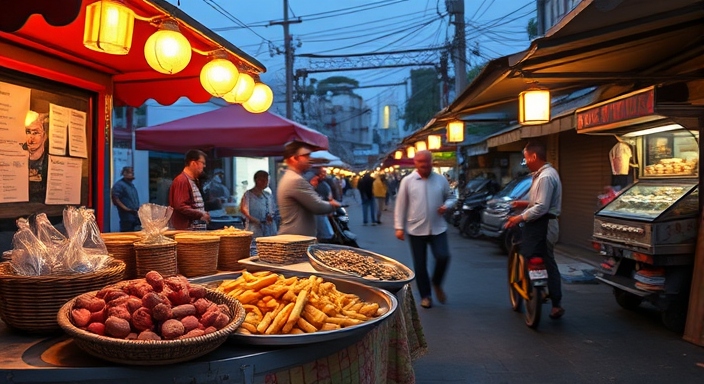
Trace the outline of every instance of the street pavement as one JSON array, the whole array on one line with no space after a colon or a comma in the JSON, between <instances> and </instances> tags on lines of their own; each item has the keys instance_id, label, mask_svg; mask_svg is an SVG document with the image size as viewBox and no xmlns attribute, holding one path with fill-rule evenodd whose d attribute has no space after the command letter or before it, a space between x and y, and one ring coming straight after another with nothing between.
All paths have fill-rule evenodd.
<instances>
[{"instance_id":1,"label":"street pavement","mask_svg":"<svg viewBox=\"0 0 704 384\"><path fill-rule=\"evenodd\" d=\"M543 318L537 330L532 330L525 325L521 314L512 311L509 303L506 276L506 255L501 252L497 243L490 239L464 239L456 228L449 226L448 235L452 257L444 285L448 298L444 306L435 300L431 309L422 309L415 285L413 289L429 351L414 363L417 384L451 383L682 383L704 383L704 348L684 341L680 336L661 325L659 311L645 303L635 311L623 310L614 300L611 288L590 278L591 265L562 249L555 255L561 270L567 276L563 280L563 305L567 312L561 320L548 319L549 303L543 306ZM362 206L350 197L346 197L351 229L357 236L361 247L393 258L412 268L409 244L394 237L392 206L382 214L382 224L362 226Z\"/></svg>"}]
</instances>

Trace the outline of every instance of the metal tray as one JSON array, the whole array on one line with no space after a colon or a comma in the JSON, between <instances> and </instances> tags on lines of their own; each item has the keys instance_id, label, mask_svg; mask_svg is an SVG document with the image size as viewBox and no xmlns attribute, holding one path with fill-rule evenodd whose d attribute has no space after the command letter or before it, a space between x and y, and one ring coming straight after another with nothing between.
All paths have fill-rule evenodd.
<instances>
[{"instance_id":1,"label":"metal tray","mask_svg":"<svg viewBox=\"0 0 704 384\"><path fill-rule=\"evenodd\" d=\"M317 271L332 273L336 274L342 278L347 279L396 292L415 278L414 272L408 267L394 259L363 249L340 245L326 244L314 244L309 246L307 251L310 263ZM316 252L320 250L347 250L361 255L370 257L378 262L391 265L406 274L407 278L400 280L383 280L363 277L351 272L346 271L326 265L316 256Z\"/></svg>"},{"instance_id":2,"label":"metal tray","mask_svg":"<svg viewBox=\"0 0 704 384\"><path fill-rule=\"evenodd\" d=\"M354 335L368 332L394 313L398 306L398 301L394 295L385 290L346 280L324 277L325 281L333 282L339 291L355 294L365 301L377 303L381 309L387 309L386 313L379 317L353 326L330 331L322 331L304 334L264 335L249 335L234 333L230 335L230 339L243 344L276 346L309 344L343 338ZM209 288L216 287L224 280L234 280L240 276L241 272L230 272L189 279L190 282L204 285ZM296 276L301 277L309 277L310 273L294 272L278 272L286 277Z\"/></svg>"}]
</instances>

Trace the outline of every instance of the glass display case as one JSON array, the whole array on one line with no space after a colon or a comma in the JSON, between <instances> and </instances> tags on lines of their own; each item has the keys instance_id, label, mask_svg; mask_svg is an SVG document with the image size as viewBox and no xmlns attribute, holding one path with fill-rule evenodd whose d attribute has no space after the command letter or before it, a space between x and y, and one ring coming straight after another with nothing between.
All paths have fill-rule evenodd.
<instances>
[{"instance_id":1,"label":"glass display case","mask_svg":"<svg viewBox=\"0 0 704 384\"><path fill-rule=\"evenodd\" d=\"M643 164L641 177L646 178L689 177L697 175L699 157L698 132L684 129L679 130L656 133L644 136L642 144Z\"/></svg>"},{"instance_id":2,"label":"glass display case","mask_svg":"<svg viewBox=\"0 0 704 384\"><path fill-rule=\"evenodd\" d=\"M651 221L660 218L664 220L671 218L680 218L696 216L698 207L698 190L696 180L668 181L661 180L656 183L649 181L641 181L633 185L599 211L596 215Z\"/></svg>"}]
</instances>

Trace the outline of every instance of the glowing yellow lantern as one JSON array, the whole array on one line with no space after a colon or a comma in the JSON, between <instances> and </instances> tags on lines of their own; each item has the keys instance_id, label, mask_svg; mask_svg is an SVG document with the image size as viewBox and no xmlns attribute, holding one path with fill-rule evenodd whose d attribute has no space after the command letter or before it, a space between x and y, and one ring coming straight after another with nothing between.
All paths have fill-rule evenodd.
<instances>
[{"instance_id":1,"label":"glowing yellow lantern","mask_svg":"<svg viewBox=\"0 0 704 384\"><path fill-rule=\"evenodd\" d=\"M118 55L124 55L128 54L131 46L133 33L135 15L133 11L122 3L122 1L112 0L102 0L86 6L86 13L83 43L85 47L95 51Z\"/></svg>"},{"instance_id":2,"label":"glowing yellow lantern","mask_svg":"<svg viewBox=\"0 0 704 384\"><path fill-rule=\"evenodd\" d=\"M223 96L223 99L230 103L243 103L251 98L255 85L255 81L249 74L245 73L240 73L236 84L234 88L229 92Z\"/></svg>"},{"instance_id":3,"label":"glowing yellow lantern","mask_svg":"<svg viewBox=\"0 0 704 384\"><path fill-rule=\"evenodd\" d=\"M403 155L403 151L399 150L396 150L394 154L394 159L398 160L402 159Z\"/></svg>"},{"instance_id":4,"label":"glowing yellow lantern","mask_svg":"<svg viewBox=\"0 0 704 384\"><path fill-rule=\"evenodd\" d=\"M273 92L266 84L262 83L256 83L252 95L246 102L242 103L242 106L248 111L252 113L260 113L264 112L269 109L273 102Z\"/></svg>"},{"instance_id":5,"label":"glowing yellow lantern","mask_svg":"<svg viewBox=\"0 0 704 384\"><path fill-rule=\"evenodd\" d=\"M439 135L429 135L427 139L428 141L428 149L431 150L436 150L441 148L441 136Z\"/></svg>"},{"instance_id":6,"label":"glowing yellow lantern","mask_svg":"<svg viewBox=\"0 0 704 384\"><path fill-rule=\"evenodd\" d=\"M529 125L544 124L550 122L550 103L551 103L549 90L544 89L532 88L519 94L519 123L525 125Z\"/></svg>"},{"instance_id":7,"label":"glowing yellow lantern","mask_svg":"<svg viewBox=\"0 0 704 384\"><path fill-rule=\"evenodd\" d=\"M239 76L239 72L236 66L228 60L217 56L202 68L200 75L200 81L205 90L215 97L221 97L231 91L235 86Z\"/></svg>"},{"instance_id":8,"label":"glowing yellow lantern","mask_svg":"<svg viewBox=\"0 0 704 384\"><path fill-rule=\"evenodd\" d=\"M447 142L454 143L459 143L464 141L464 121L459 120L455 120L448 123L446 130L447 130Z\"/></svg>"},{"instance_id":9,"label":"glowing yellow lantern","mask_svg":"<svg viewBox=\"0 0 704 384\"><path fill-rule=\"evenodd\" d=\"M161 24L160 29L150 36L147 40L144 47L144 52L145 58L150 67L158 72L166 74L174 74L183 70L189 63L191 59L192 49L190 43L187 38L180 33L177 23L173 20L166 20Z\"/></svg>"},{"instance_id":10,"label":"glowing yellow lantern","mask_svg":"<svg viewBox=\"0 0 704 384\"><path fill-rule=\"evenodd\" d=\"M410 146L408 147L407 148L407 156L410 160L410 158L414 158L415 154L415 147L411 146Z\"/></svg>"},{"instance_id":11,"label":"glowing yellow lantern","mask_svg":"<svg viewBox=\"0 0 704 384\"><path fill-rule=\"evenodd\" d=\"M425 141L417 141L415 144L415 148L416 152L427 150L427 146Z\"/></svg>"}]
</instances>

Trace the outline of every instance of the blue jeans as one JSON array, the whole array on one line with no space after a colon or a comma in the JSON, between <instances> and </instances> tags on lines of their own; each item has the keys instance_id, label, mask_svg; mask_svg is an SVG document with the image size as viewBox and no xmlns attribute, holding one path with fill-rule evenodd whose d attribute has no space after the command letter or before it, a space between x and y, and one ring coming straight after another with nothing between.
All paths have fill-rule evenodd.
<instances>
[{"instance_id":1,"label":"blue jeans","mask_svg":"<svg viewBox=\"0 0 704 384\"><path fill-rule=\"evenodd\" d=\"M437 235L418 236L408 235L410 245L412 254L415 274L415 279L421 298L431 297L431 281L433 285L441 285L450 260L449 248L446 231ZM429 244L435 260L435 267L433 272L432 279L429 276L427 265L427 248Z\"/></svg>"},{"instance_id":2,"label":"blue jeans","mask_svg":"<svg viewBox=\"0 0 704 384\"><path fill-rule=\"evenodd\" d=\"M375 207L375 201L373 197L369 199L362 197L363 220L364 225L370 221L373 223L376 222Z\"/></svg>"}]
</instances>

